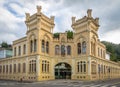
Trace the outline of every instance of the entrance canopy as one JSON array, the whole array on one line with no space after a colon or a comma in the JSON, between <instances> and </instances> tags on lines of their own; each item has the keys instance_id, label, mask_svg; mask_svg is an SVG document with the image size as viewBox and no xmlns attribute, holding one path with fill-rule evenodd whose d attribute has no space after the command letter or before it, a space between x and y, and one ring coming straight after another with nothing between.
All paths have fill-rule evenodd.
<instances>
[{"instance_id":1,"label":"entrance canopy","mask_svg":"<svg viewBox=\"0 0 120 87\"><path fill-rule=\"evenodd\" d=\"M71 66L69 64L62 62L64 63L58 63L55 67L55 78L58 79L70 79L71 77Z\"/></svg>"}]
</instances>

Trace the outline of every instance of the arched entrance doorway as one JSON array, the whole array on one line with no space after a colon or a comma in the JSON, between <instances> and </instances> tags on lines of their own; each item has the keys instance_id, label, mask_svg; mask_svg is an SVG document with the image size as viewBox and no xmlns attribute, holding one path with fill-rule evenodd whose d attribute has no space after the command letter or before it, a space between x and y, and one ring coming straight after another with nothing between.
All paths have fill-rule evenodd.
<instances>
[{"instance_id":1,"label":"arched entrance doorway","mask_svg":"<svg viewBox=\"0 0 120 87\"><path fill-rule=\"evenodd\" d=\"M62 62L64 63L59 63L56 65L55 66L55 79L71 79L71 66L69 64Z\"/></svg>"}]
</instances>

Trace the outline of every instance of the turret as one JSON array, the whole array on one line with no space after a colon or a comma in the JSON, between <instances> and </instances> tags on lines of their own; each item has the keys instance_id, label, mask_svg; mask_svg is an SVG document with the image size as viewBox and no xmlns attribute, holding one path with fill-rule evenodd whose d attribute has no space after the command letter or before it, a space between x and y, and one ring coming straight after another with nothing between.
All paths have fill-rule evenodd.
<instances>
[{"instance_id":1,"label":"turret","mask_svg":"<svg viewBox=\"0 0 120 87\"><path fill-rule=\"evenodd\" d=\"M27 27L27 32L28 34L29 30L33 30L34 28L34 30L38 29L41 30L41 29L46 31L49 32L53 32L54 24L54 18L56 17L52 16L50 18L45 15L41 12L42 8L41 6L36 6L36 8L37 12L35 14L31 15L29 14L31 13L26 13L26 18L25 22Z\"/></svg>"},{"instance_id":2,"label":"turret","mask_svg":"<svg viewBox=\"0 0 120 87\"><path fill-rule=\"evenodd\" d=\"M76 20L75 17L72 17L72 27L75 32L78 33L85 31L88 31L94 30L95 32L96 33L97 33L99 25L99 18L93 18L92 15L92 9L88 9L87 12L87 16L85 16L80 19ZM86 30L86 29L87 29L88 30Z\"/></svg>"}]
</instances>

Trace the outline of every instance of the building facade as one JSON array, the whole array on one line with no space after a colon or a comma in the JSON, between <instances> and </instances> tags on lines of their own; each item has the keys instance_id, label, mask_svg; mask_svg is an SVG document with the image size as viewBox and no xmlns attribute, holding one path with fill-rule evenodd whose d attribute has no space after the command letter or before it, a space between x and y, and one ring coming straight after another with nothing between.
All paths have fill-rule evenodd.
<instances>
[{"instance_id":1,"label":"building facade","mask_svg":"<svg viewBox=\"0 0 120 87\"><path fill-rule=\"evenodd\" d=\"M106 48L99 40L98 36L99 22L99 18L93 18L92 15L92 10L88 8L87 15L80 19L76 20L75 17L72 17L72 26L71 24L74 33L73 34L73 38L69 38L68 39L66 31L65 33L59 33L58 37L54 37L53 30L55 25L54 22L54 16L48 17L41 12L41 6L37 6L37 13L31 15L28 13L26 13L26 19L25 21L27 28L26 36L15 41L13 41L13 54L14 54L12 58L6 58L0 59L0 79L14 80L33 81L49 80L58 79L67 79L88 80L92 80L120 78L120 68L119 64L106 59Z\"/></svg>"},{"instance_id":2,"label":"building facade","mask_svg":"<svg viewBox=\"0 0 120 87\"><path fill-rule=\"evenodd\" d=\"M8 48L4 48L0 47L0 58L3 58L12 57L12 53L13 55L12 50L10 47L10 49Z\"/></svg>"}]
</instances>

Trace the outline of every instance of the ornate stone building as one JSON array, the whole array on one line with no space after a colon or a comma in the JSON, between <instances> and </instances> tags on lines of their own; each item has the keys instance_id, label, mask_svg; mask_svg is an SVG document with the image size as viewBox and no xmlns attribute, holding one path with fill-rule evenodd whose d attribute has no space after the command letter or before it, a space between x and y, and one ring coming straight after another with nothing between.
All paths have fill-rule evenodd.
<instances>
[{"instance_id":1,"label":"ornate stone building","mask_svg":"<svg viewBox=\"0 0 120 87\"><path fill-rule=\"evenodd\" d=\"M54 37L53 30L55 25L54 22L54 16L48 17L44 15L41 11L41 6L37 6L37 13L31 15L28 13L26 13L26 19L25 21L27 28L26 36L17 40L13 41L13 52L14 56L11 58L6 58L0 59L0 79L18 80L31 81L51 80L56 79L67 79L88 80L92 80L120 78L120 66L115 62L110 61L105 58L106 56L106 48L99 40L98 36L99 22L99 18L93 18L92 15L92 11L90 8L87 12L87 15L80 19L76 20L75 17L72 17L72 25L71 25L74 32L73 34L73 38L68 38L67 36L67 32L63 33L59 33L58 37Z\"/></svg>"}]
</instances>

